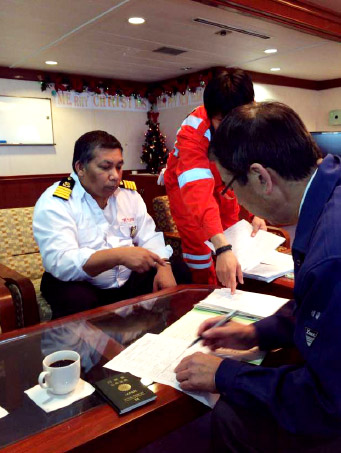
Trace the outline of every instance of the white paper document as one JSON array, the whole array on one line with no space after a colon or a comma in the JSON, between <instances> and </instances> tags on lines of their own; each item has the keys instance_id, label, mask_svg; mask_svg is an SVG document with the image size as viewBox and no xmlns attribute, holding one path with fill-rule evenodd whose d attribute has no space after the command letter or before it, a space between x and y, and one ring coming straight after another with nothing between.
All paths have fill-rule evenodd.
<instances>
[{"instance_id":1,"label":"white paper document","mask_svg":"<svg viewBox=\"0 0 341 453\"><path fill-rule=\"evenodd\" d=\"M129 372L133 375L163 384L169 385L181 391L180 387L175 375L174 370L183 357L190 355L198 351L205 352L209 352L208 348L202 347L199 343L188 349L189 342L181 339L148 333L135 342L106 364L104 367L121 372ZM186 392L201 402L211 407L216 403L218 396L207 392Z\"/></svg>"},{"instance_id":2,"label":"white paper document","mask_svg":"<svg viewBox=\"0 0 341 453\"><path fill-rule=\"evenodd\" d=\"M173 338L178 338L184 340L189 344L197 338L199 326L207 319L218 316L216 313L200 310L194 308L179 319L179 320L172 324L161 333L160 336L165 336ZM259 365L262 361L265 355L264 351L260 351L258 347L247 350L238 350L227 348L219 348L213 353L211 350L210 353L224 358L233 358L234 360L251 362L251 363ZM232 318L234 321L245 324L248 324L253 321L250 321L238 315Z\"/></svg>"},{"instance_id":3,"label":"white paper document","mask_svg":"<svg viewBox=\"0 0 341 453\"><path fill-rule=\"evenodd\" d=\"M245 220L241 220L231 227L224 231L224 235L232 246L232 249L241 266L244 276L269 282L285 274L293 271L294 265L291 255L280 253L274 250L286 240L283 237L261 230L257 232L256 236L251 237L252 229L252 225ZM204 242L215 252L214 246L210 241Z\"/></svg>"},{"instance_id":4,"label":"white paper document","mask_svg":"<svg viewBox=\"0 0 341 453\"><path fill-rule=\"evenodd\" d=\"M104 367L120 372L127 372L144 379L171 386L181 391L174 370L183 358L198 351L212 354L212 352L200 342L189 348L188 347L197 336L199 326L205 320L217 314L205 310L209 309L224 312L235 310L249 315L249 320L237 315L233 319L239 322L252 322L252 317L264 317L273 313L288 300L273 296L237 290L236 294L232 296L229 289L223 288L214 291L205 299L194 306L201 307L204 311L193 309L158 335L148 333L136 341L107 363ZM264 355L256 348L246 351L238 351L222 348L215 352L216 355L241 360L253 361L258 364ZM184 392L212 408L220 396L207 392Z\"/></svg>"},{"instance_id":5,"label":"white paper document","mask_svg":"<svg viewBox=\"0 0 341 453\"><path fill-rule=\"evenodd\" d=\"M3 408L0 406L0 418L2 418L6 416L7 414L8 416L8 411Z\"/></svg>"},{"instance_id":6,"label":"white paper document","mask_svg":"<svg viewBox=\"0 0 341 453\"><path fill-rule=\"evenodd\" d=\"M244 272L244 276L247 277L252 278L263 281L270 282L279 277L294 271L294 264L293 259L291 254L281 253L275 250L268 253L261 259L261 263L252 268Z\"/></svg>"},{"instance_id":7,"label":"white paper document","mask_svg":"<svg viewBox=\"0 0 341 453\"><path fill-rule=\"evenodd\" d=\"M255 237L250 237L253 229L251 224L245 220L241 220L223 232L227 240L232 246L233 251L239 262L243 271L251 268L260 263L263 256L274 250L285 241L285 238L260 230L257 233ZM205 244L209 246L214 252L215 250L213 244L207 240Z\"/></svg>"},{"instance_id":8,"label":"white paper document","mask_svg":"<svg viewBox=\"0 0 341 453\"><path fill-rule=\"evenodd\" d=\"M237 310L242 313L260 317L267 317L274 313L287 302L287 299L269 295L244 291L236 290L236 294L232 295L230 289L224 288L214 290L207 298L197 304L196 307L200 307L204 309L215 310L222 313L231 311L232 310Z\"/></svg>"}]
</instances>

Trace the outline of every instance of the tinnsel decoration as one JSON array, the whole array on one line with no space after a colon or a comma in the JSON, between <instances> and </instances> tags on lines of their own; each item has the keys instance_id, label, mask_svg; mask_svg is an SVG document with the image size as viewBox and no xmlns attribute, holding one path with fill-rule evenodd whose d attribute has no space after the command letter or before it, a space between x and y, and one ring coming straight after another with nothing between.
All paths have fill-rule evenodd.
<instances>
[{"instance_id":1,"label":"tinnsel decoration","mask_svg":"<svg viewBox=\"0 0 341 453\"><path fill-rule=\"evenodd\" d=\"M224 69L219 67L208 69L180 77L152 83L144 83L124 80L108 79L101 79L93 77L80 76L76 75L59 75L55 73L46 73L41 76L41 91L49 89L56 91L75 91L79 93L85 92L115 96L115 95L128 97L132 96L137 99L146 98L152 105L156 103L158 98L166 95L173 96L178 93L185 94L187 90L194 93L200 87L204 87L216 72Z\"/></svg>"}]
</instances>

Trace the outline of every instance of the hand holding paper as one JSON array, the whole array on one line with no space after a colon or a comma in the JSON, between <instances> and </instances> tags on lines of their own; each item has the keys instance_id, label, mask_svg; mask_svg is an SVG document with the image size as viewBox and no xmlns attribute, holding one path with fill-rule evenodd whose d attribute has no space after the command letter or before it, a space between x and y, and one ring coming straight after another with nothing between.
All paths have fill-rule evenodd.
<instances>
[{"instance_id":1,"label":"hand holding paper","mask_svg":"<svg viewBox=\"0 0 341 453\"><path fill-rule=\"evenodd\" d=\"M294 267L291 255L287 255L274 251L285 239L281 237L260 229L254 237L252 237L253 228L247 221L242 220L223 232L228 243L232 244L232 249L235 256L239 262L242 270L245 276L262 280L269 282L278 277L292 271ZM215 252L215 248L210 241L204 242ZM217 259L217 276L218 272L219 256Z\"/></svg>"},{"instance_id":2,"label":"hand holding paper","mask_svg":"<svg viewBox=\"0 0 341 453\"><path fill-rule=\"evenodd\" d=\"M215 374L220 364L223 359L212 355L211 355L198 352L190 356L185 357L175 369L176 378L179 383L182 390L189 391L197 390L210 392L212 393L216 392L215 379Z\"/></svg>"}]
</instances>

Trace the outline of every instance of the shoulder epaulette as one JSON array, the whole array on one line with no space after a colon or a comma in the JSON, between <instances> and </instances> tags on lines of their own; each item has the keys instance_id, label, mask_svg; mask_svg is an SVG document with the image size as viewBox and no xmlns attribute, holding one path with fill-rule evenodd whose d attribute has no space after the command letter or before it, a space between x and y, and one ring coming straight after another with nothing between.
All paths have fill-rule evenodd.
<instances>
[{"instance_id":1,"label":"shoulder epaulette","mask_svg":"<svg viewBox=\"0 0 341 453\"><path fill-rule=\"evenodd\" d=\"M118 185L122 188L128 189L136 191L137 189L136 185L134 181L121 180L120 185Z\"/></svg>"},{"instance_id":2,"label":"shoulder epaulette","mask_svg":"<svg viewBox=\"0 0 341 453\"><path fill-rule=\"evenodd\" d=\"M60 182L53 194L54 197L57 197L62 199L67 200L70 198L75 183L74 179L70 176L63 178Z\"/></svg>"}]
</instances>

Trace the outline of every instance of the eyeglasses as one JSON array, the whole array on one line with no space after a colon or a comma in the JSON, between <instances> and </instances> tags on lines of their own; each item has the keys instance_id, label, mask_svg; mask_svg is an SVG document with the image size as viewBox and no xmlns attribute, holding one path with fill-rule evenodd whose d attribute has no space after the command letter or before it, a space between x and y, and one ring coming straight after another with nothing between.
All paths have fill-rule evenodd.
<instances>
[{"instance_id":1,"label":"eyeglasses","mask_svg":"<svg viewBox=\"0 0 341 453\"><path fill-rule=\"evenodd\" d=\"M237 177L236 175L234 176L233 177L228 184L227 183L221 193L222 196L226 194L226 193L231 187L234 181L235 181Z\"/></svg>"}]
</instances>

